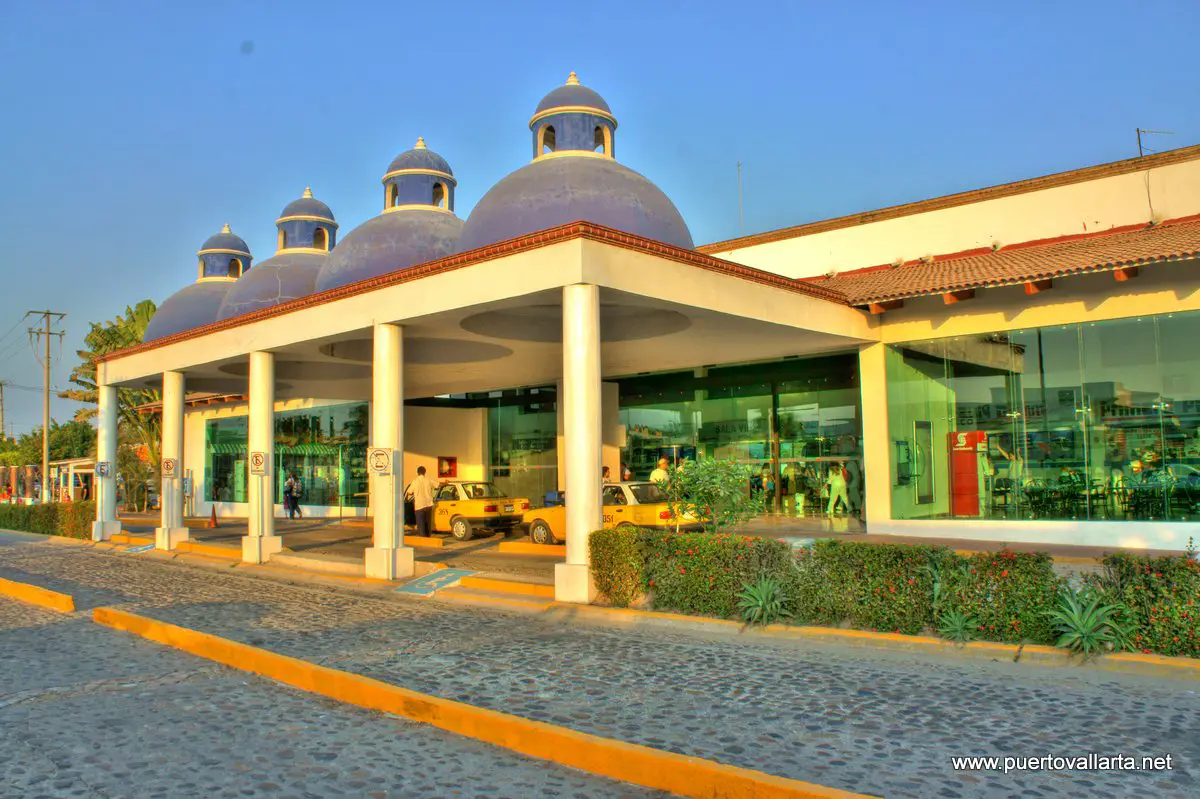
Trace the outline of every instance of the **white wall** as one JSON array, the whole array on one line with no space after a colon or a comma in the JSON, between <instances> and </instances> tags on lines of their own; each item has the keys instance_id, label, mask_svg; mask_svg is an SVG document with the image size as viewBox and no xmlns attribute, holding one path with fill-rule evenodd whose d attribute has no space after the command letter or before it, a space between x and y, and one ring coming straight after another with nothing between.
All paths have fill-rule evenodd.
<instances>
[{"instance_id":1,"label":"white wall","mask_svg":"<svg viewBox=\"0 0 1200 799\"><path fill-rule=\"evenodd\" d=\"M709 253L715 256L790 277L820 276L832 271L845 271L990 246L997 241L1001 246L1040 239L1100 231L1122 226L1180 217L1200 213L1200 157L1193 161L1027 193L795 237L779 241Z\"/></svg>"}]
</instances>

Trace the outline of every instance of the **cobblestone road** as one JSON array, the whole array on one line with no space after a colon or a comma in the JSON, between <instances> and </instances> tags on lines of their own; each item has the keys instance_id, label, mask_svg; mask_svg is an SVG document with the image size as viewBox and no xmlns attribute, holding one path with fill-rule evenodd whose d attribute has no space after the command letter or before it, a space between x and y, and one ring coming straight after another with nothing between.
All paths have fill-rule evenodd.
<instances>
[{"instance_id":1,"label":"cobblestone road","mask_svg":"<svg viewBox=\"0 0 1200 799\"><path fill-rule=\"evenodd\" d=\"M41 797L354 797L439 799L443 797L631 797L662 796L512 753L408 721L332 702L94 625L86 617L66 617L0 597L0 797L30 799Z\"/></svg>"},{"instance_id":2,"label":"cobblestone road","mask_svg":"<svg viewBox=\"0 0 1200 799\"><path fill-rule=\"evenodd\" d=\"M227 570L214 571L80 548L39 545L0 548L0 574L86 595L94 602L126 603L148 615L443 696L612 737L818 783L890 797L1200 797L1200 700L1195 683L1002 663L973 662L813 645L805 648L677 633L568 626L553 620L411 599L284 584ZM949 759L961 755L1076 755L1089 753L1174 756L1175 770L1161 773L1069 772L1011 774L954 772Z\"/></svg>"}]
</instances>

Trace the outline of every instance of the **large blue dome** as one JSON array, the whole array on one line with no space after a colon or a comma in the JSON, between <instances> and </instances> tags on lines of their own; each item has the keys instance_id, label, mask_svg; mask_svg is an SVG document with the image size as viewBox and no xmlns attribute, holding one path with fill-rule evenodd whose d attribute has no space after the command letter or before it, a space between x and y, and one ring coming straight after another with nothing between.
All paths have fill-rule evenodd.
<instances>
[{"instance_id":1,"label":"large blue dome","mask_svg":"<svg viewBox=\"0 0 1200 799\"><path fill-rule=\"evenodd\" d=\"M454 215L432 208L428 210L414 209L385 213L368 221L349 233L329 255L316 280L315 291L323 291L432 261L455 252L464 222Z\"/></svg>"},{"instance_id":2,"label":"large blue dome","mask_svg":"<svg viewBox=\"0 0 1200 799\"><path fill-rule=\"evenodd\" d=\"M235 282L222 302L216 318L222 320L283 303L312 293L317 275L327 261L328 256L324 254L284 251L254 266Z\"/></svg>"},{"instance_id":3,"label":"large blue dome","mask_svg":"<svg viewBox=\"0 0 1200 799\"><path fill-rule=\"evenodd\" d=\"M221 232L209 237L203 244L199 252L218 250L249 254L249 248L243 239L230 231L229 225L225 225Z\"/></svg>"},{"instance_id":4,"label":"large blue dome","mask_svg":"<svg viewBox=\"0 0 1200 799\"><path fill-rule=\"evenodd\" d=\"M300 198L289 203L280 214L280 219L292 217L309 217L334 222L335 218L329 206L323 202L314 198L310 188L306 188L304 195Z\"/></svg>"},{"instance_id":5,"label":"large blue dome","mask_svg":"<svg viewBox=\"0 0 1200 799\"><path fill-rule=\"evenodd\" d=\"M570 72L567 84L556 88L547 94L538 105L534 113L535 117L551 109L558 108L585 108L598 110L611 117L611 109L603 98L596 92L580 84L574 72Z\"/></svg>"},{"instance_id":6,"label":"large blue dome","mask_svg":"<svg viewBox=\"0 0 1200 799\"><path fill-rule=\"evenodd\" d=\"M453 173L449 164L444 158L426 147L423 138L419 138L414 148L402 153L393 160L389 166L386 174L404 170L427 170L444 173L453 177Z\"/></svg>"},{"instance_id":7,"label":"large blue dome","mask_svg":"<svg viewBox=\"0 0 1200 799\"><path fill-rule=\"evenodd\" d=\"M194 283L178 291L158 306L145 331L142 341L151 341L212 323L217 320L220 306L235 282L230 280L208 280Z\"/></svg>"},{"instance_id":8,"label":"large blue dome","mask_svg":"<svg viewBox=\"0 0 1200 799\"><path fill-rule=\"evenodd\" d=\"M539 159L512 173L500 181L478 202L465 223L459 249L465 251L576 221L590 222L687 249L695 247L690 232L675 206L663 192L645 177L609 158L585 155Z\"/></svg>"}]
</instances>

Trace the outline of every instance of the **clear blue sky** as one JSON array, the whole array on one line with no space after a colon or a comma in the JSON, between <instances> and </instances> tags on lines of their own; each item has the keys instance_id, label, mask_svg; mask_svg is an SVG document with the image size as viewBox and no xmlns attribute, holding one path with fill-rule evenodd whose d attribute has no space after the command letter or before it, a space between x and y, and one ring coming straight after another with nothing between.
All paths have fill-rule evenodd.
<instances>
[{"instance_id":1,"label":"clear blue sky","mask_svg":"<svg viewBox=\"0 0 1200 799\"><path fill-rule=\"evenodd\" d=\"M1196 0L1108 2L727 3L698 0L587 3L505 2L173 2L0 0L0 210L6 232L0 254L0 334L32 308L66 311L64 359L55 363L53 383L63 387L89 321L106 319L145 297L159 302L195 278L195 249L228 221L261 261L274 252L274 217L308 185L334 209L344 233L382 210L381 175L391 159L421 136L451 163L459 179L457 211L464 219L484 191L530 157L527 121L538 100L573 71L608 100L620 123L617 157L659 184L678 205L698 244L739 235L735 162L744 162L745 230L750 233L1136 155L1135 127L1175 131L1150 143L1163 150L1200 142L1200 93L1194 55L1200 8ZM0 339L0 379L40 387L40 369L19 331ZM40 395L14 388L5 393L7 416L18 433L40 423ZM55 400L55 417L69 419L73 404Z\"/></svg>"}]
</instances>

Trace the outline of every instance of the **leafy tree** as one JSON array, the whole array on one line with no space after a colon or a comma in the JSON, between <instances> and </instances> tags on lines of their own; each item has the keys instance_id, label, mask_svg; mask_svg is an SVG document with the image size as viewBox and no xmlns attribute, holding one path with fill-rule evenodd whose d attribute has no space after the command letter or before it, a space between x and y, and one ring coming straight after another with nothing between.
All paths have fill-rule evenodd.
<instances>
[{"instance_id":1,"label":"leafy tree","mask_svg":"<svg viewBox=\"0 0 1200 799\"><path fill-rule=\"evenodd\" d=\"M151 300L144 300L136 305L125 309L124 314L104 323L91 323L89 332L85 337L85 346L89 349L77 351L81 362L73 371L69 380L80 388L63 391L58 396L91 406L97 406L96 366L98 358L141 342L148 324L157 309ZM142 414L137 411L137 406L161 400L160 393L149 389L120 388L117 392L118 439L126 445L145 448L147 469L152 472L157 472L160 460L160 443L161 419L157 414ZM75 415L78 420L85 421L98 415L98 407L85 407Z\"/></svg>"},{"instance_id":2,"label":"leafy tree","mask_svg":"<svg viewBox=\"0 0 1200 799\"><path fill-rule=\"evenodd\" d=\"M762 493L753 494L749 491L753 467L735 461L711 458L702 458L685 464L671 472L671 480L658 482L668 498L668 503L677 523L684 517L691 516L702 522L708 532L719 533L736 526L762 513L764 508L764 497Z\"/></svg>"},{"instance_id":3,"label":"leafy tree","mask_svg":"<svg viewBox=\"0 0 1200 799\"><path fill-rule=\"evenodd\" d=\"M49 455L51 461L87 457L94 453L95 441L95 430L89 423L75 420L60 425L52 419L49 435ZM42 430L40 426L28 433L22 434L7 450L0 450L0 464L12 466L37 465L41 464L42 448Z\"/></svg>"}]
</instances>

